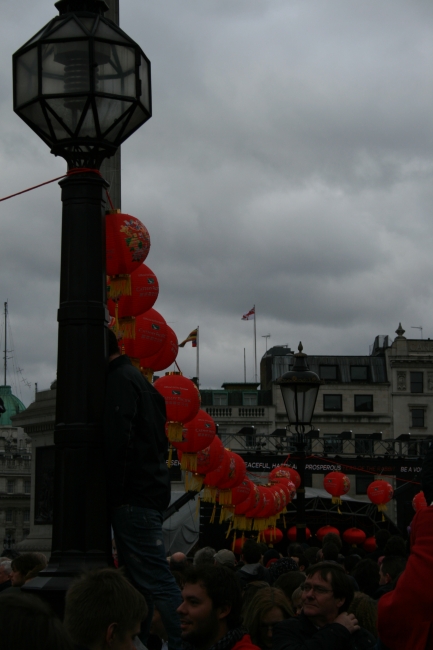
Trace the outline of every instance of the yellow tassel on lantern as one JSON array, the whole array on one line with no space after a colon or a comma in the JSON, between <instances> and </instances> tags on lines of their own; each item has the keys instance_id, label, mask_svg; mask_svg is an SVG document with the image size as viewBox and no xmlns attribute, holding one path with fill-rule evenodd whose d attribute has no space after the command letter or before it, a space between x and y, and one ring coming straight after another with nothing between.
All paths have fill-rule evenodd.
<instances>
[{"instance_id":1,"label":"yellow tassel on lantern","mask_svg":"<svg viewBox=\"0 0 433 650\"><path fill-rule=\"evenodd\" d=\"M171 468L172 464L173 448L170 444L169 450L168 461L168 468Z\"/></svg>"},{"instance_id":2,"label":"yellow tassel on lantern","mask_svg":"<svg viewBox=\"0 0 433 650\"><path fill-rule=\"evenodd\" d=\"M189 482L190 484L189 473L187 472L185 472L185 490L187 493L190 489Z\"/></svg>"},{"instance_id":3,"label":"yellow tassel on lantern","mask_svg":"<svg viewBox=\"0 0 433 650\"><path fill-rule=\"evenodd\" d=\"M223 506L221 507L220 516L220 524L227 520L232 519L234 511L234 507L228 506Z\"/></svg>"},{"instance_id":4,"label":"yellow tassel on lantern","mask_svg":"<svg viewBox=\"0 0 433 650\"><path fill-rule=\"evenodd\" d=\"M232 544L232 552L236 551L235 550L236 543L237 539L236 535L236 531L235 531Z\"/></svg>"},{"instance_id":5,"label":"yellow tassel on lantern","mask_svg":"<svg viewBox=\"0 0 433 650\"><path fill-rule=\"evenodd\" d=\"M182 442L183 438L182 437L183 428L183 424L179 422L169 421L167 424L167 434L169 442Z\"/></svg>"},{"instance_id":6,"label":"yellow tassel on lantern","mask_svg":"<svg viewBox=\"0 0 433 650\"><path fill-rule=\"evenodd\" d=\"M127 274L122 274L114 276L110 276L108 287L108 298L115 300L122 296L131 296L132 292L131 281L131 276Z\"/></svg>"},{"instance_id":7,"label":"yellow tassel on lantern","mask_svg":"<svg viewBox=\"0 0 433 650\"><path fill-rule=\"evenodd\" d=\"M334 496L333 495L332 500L331 498L332 504L342 505L343 502L342 501L340 497Z\"/></svg>"},{"instance_id":8,"label":"yellow tassel on lantern","mask_svg":"<svg viewBox=\"0 0 433 650\"><path fill-rule=\"evenodd\" d=\"M228 530L226 536L226 538L227 540L231 532L232 528L232 522L230 522L229 525Z\"/></svg>"},{"instance_id":9,"label":"yellow tassel on lantern","mask_svg":"<svg viewBox=\"0 0 433 650\"><path fill-rule=\"evenodd\" d=\"M387 511L387 505L384 503L380 503L382 504L378 504L377 507L378 511L381 512Z\"/></svg>"},{"instance_id":10,"label":"yellow tassel on lantern","mask_svg":"<svg viewBox=\"0 0 433 650\"><path fill-rule=\"evenodd\" d=\"M212 503L216 503L217 489L216 487L206 486L205 486L203 494L203 501Z\"/></svg>"},{"instance_id":11,"label":"yellow tassel on lantern","mask_svg":"<svg viewBox=\"0 0 433 650\"><path fill-rule=\"evenodd\" d=\"M150 382L148 383L152 383L153 379L153 370L150 368L144 368L141 366L139 367L141 374Z\"/></svg>"},{"instance_id":12,"label":"yellow tassel on lantern","mask_svg":"<svg viewBox=\"0 0 433 650\"><path fill-rule=\"evenodd\" d=\"M188 482L189 488L188 487L189 490L198 492L202 490L204 476L199 474L193 473L189 475L187 472L187 476L189 476Z\"/></svg>"},{"instance_id":13,"label":"yellow tassel on lantern","mask_svg":"<svg viewBox=\"0 0 433 650\"><path fill-rule=\"evenodd\" d=\"M219 492L219 503L222 504L231 505L232 503L232 490L230 489L221 489Z\"/></svg>"},{"instance_id":14,"label":"yellow tassel on lantern","mask_svg":"<svg viewBox=\"0 0 433 650\"><path fill-rule=\"evenodd\" d=\"M118 338L133 339L135 340L136 336L135 331L135 317L130 317L126 318L119 319L119 325Z\"/></svg>"},{"instance_id":15,"label":"yellow tassel on lantern","mask_svg":"<svg viewBox=\"0 0 433 650\"><path fill-rule=\"evenodd\" d=\"M182 454L181 465L181 469L185 471L195 472L197 469L197 454L195 453L184 453Z\"/></svg>"},{"instance_id":16,"label":"yellow tassel on lantern","mask_svg":"<svg viewBox=\"0 0 433 650\"><path fill-rule=\"evenodd\" d=\"M213 508L211 516L210 521L211 524L215 523L216 507L216 503Z\"/></svg>"}]
</instances>

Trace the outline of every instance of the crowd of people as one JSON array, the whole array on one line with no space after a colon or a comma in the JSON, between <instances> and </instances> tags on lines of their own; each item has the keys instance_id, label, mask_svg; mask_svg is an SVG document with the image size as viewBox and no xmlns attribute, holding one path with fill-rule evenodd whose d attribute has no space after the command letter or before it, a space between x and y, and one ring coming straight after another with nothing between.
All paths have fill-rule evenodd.
<instances>
[{"instance_id":1,"label":"crowd of people","mask_svg":"<svg viewBox=\"0 0 433 650\"><path fill-rule=\"evenodd\" d=\"M228 549L199 548L190 558L179 551L166 559L167 567L181 593L181 603L171 611L171 620L180 626L180 645L185 650L401 650L429 650L433 648L433 597L429 597L427 583L433 576L433 553L432 548L433 506L418 512L413 521L410 550L403 538L382 529L376 532L377 550L367 555L360 547L344 547L338 534L327 534L320 546L290 544L284 555L251 538L245 540L240 557ZM43 601L22 591L21 587L33 579L46 565L46 558L40 553L24 553L12 559L0 557L0 650L42 649L47 650L125 650L130 649L173 650L157 602L150 603L125 575L123 569L107 568L87 573L77 579L67 591L63 623L58 619Z\"/></svg>"}]
</instances>

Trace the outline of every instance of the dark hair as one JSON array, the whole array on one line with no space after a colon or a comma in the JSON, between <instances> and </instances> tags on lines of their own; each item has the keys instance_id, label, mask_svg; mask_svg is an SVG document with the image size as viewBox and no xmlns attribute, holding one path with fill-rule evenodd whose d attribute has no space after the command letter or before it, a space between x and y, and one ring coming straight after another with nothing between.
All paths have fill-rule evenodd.
<instances>
[{"instance_id":1,"label":"dark hair","mask_svg":"<svg viewBox=\"0 0 433 650\"><path fill-rule=\"evenodd\" d=\"M379 549L384 549L385 545L391 536L390 532L388 530L384 529L380 529L375 533L375 537L378 550Z\"/></svg>"},{"instance_id":2,"label":"dark hair","mask_svg":"<svg viewBox=\"0 0 433 650\"><path fill-rule=\"evenodd\" d=\"M268 562L275 559L276 560L280 559L280 554L274 549L270 549L264 554L263 559L263 564L266 568Z\"/></svg>"},{"instance_id":3,"label":"dark hair","mask_svg":"<svg viewBox=\"0 0 433 650\"><path fill-rule=\"evenodd\" d=\"M378 616L377 609L377 601L365 594L360 592L356 592L353 600L348 609L348 614L354 614L359 624L362 628L366 629L377 639L378 635L377 626L377 620Z\"/></svg>"},{"instance_id":4,"label":"dark hair","mask_svg":"<svg viewBox=\"0 0 433 650\"><path fill-rule=\"evenodd\" d=\"M323 537L322 544L323 548L327 543L332 543L336 545L339 551L341 551L343 543L342 542L340 535L339 535L335 533L328 533Z\"/></svg>"},{"instance_id":5,"label":"dark hair","mask_svg":"<svg viewBox=\"0 0 433 650\"><path fill-rule=\"evenodd\" d=\"M108 328L107 332L108 350L108 356L111 356L115 354L119 354L120 352L118 344L117 336L113 330Z\"/></svg>"},{"instance_id":6,"label":"dark hair","mask_svg":"<svg viewBox=\"0 0 433 650\"><path fill-rule=\"evenodd\" d=\"M294 617L294 613L290 602L285 595L280 589L268 586L258 591L250 603L248 608L245 614L244 625L251 636L252 643L260 647L261 641L260 628L263 616L275 607L279 608L283 615L284 620Z\"/></svg>"},{"instance_id":7,"label":"dark hair","mask_svg":"<svg viewBox=\"0 0 433 650\"><path fill-rule=\"evenodd\" d=\"M204 547L204 548L197 550L194 556L193 561L194 566L213 565L215 564L214 556L216 552L215 548L209 547Z\"/></svg>"},{"instance_id":8,"label":"dark hair","mask_svg":"<svg viewBox=\"0 0 433 650\"><path fill-rule=\"evenodd\" d=\"M359 586L360 591L372 597L374 597L379 586L379 569L378 564L371 559L366 558L359 561L352 574Z\"/></svg>"},{"instance_id":9,"label":"dark hair","mask_svg":"<svg viewBox=\"0 0 433 650\"><path fill-rule=\"evenodd\" d=\"M292 572L286 573L278 577L273 586L282 590L285 594L288 599L291 599L293 593L299 586L305 582L305 574L298 571L294 571Z\"/></svg>"},{"instance_id":10,"label":"dark hair","mask_svg":"<svg viewBox=\"0 0 433 650\"><path fill-rule=\"evenodd\" d=\"M22 650L27 647L33 650L73 650L73 645L60 621L45 602L33 596L17 592L11 592L0 595L0 650Z\"/></svg>"},{"instance_id":11,"label":"dark hair","mask_svg":"<svg viewBox=\"0 0 433 650\"><path fill-rule=\"evenodd\" d=\"M304 552L304 554L310 564L315 564L317 561L317 554L320 549L319 547L308 547Z\"/></svg>"},{"instance_id":12,"label":"dark hair","mask_svg":"<svg viewBox=\"0 0 433 650\"><path fill-rule=\"evenodd\" d=\"M332 562L320 562L308 568L306 572L307 578L319 573L322 579L330 583L332 587L334 596L336 599L344 598L344 602L339 609L339 613L346 611L353 599L354 595L354 589L352 580L350 578L345 572L342 566Z\"/></svg>"},{"instance_id":13,"label":"dark hair","mask_svg":"<svg viewBox=\"0 0 433 650\"><path fill-rule=\"evenodd\" d=\"M230 606L230 611L226 619L229 630L240 626L241 620L242 596L240 586L234 572L224 567L213 565L203 565L201 566L194 566L188 569L185 575L185 584L200 584L206 591L213 604L213 609L217 609L225 606Z\"/></svg>"},{"instance_id":14,"label":"dark hair","mask_svg":"<svg viewBox=\"0 0 433 650\"><path fill-rule=\"evenodd\" d=\"M100 641L104 636L106 631L110 624L117 623L117 630L120 638L124 638L133 627L147 617L148 609L144 596L135 589L125 577L120 570L108 568L90 572L80 577L69 589L66 595L65 615L64 623L74 643L87 647Z\"/></svg>"},{"instance_id":15,"label":"dark hair","mask_svg":"<svg viewBox=\"0 0 433 650\"><path fill-rule=\"evenodd\" d=\"M331 542L327 542L323 547L322 549L323 559L325 561L333 561L337 562L338 560L339 553L339 549L335 543Z\"/></svg>"},{"instance_id":16,"label":"dark hair","mask_svg":"<svg viewBox=\"0 0 433 650\"><path fill-rule=\"evenodd\" d=\"M246 563L249 564L257 563L261 560L262 553L261 549L258 543L251 539L247 539L242 548L242 555Z\"/></svg>"},{"instance_id":17,"label":"dark hair","mask_svg":"<svg viewBox=\"0 0 433 650\"><path fill-rule=\"evenodd\" d=\"M361 559L359 555L356 554L345 556L342 563L344 567L345 570L349 573L351 573L355 568L360 561Z\"/></svg>"},{"instance_id":18,"label":"dark hair","mask_svg":"<svg viewBox=\"0 0 433 650\"><path fill-rule=\"evenodd\" d=\"M396 556L407 557L406 544L405 540L400 536L396 535L389 538L384 548L384 556L391 555Z\"/></svg>"},{"instance_id":19,"label":"dark hair","mask_svg":"<svg viewBox=\"0 0 433 650\"><path fill-rule=\"evenodd\" d=\"M389 574L391 581L399 576L406 566L406 558L400 556L396 556L388 555L384 557L381 566L381 570L383 575Z\"/></svg>"},{"instance_id":20,"label":"dark hair","mask_svg":"<svg viewBox=\"0 0 433 650\"><path fill-rule=\"evenodd\" d=\"M304 549L303 549L302 545L296 542L293 542L288 546L287 553L289 557L299 557L300 554L304 553Z\"/></svg>"},{"instance_id":21,"label":"dark hair","mask_svg":"<svg viewBox=\"0 0 433 650\"><path fill-rule=\"evenodd\" d=\"M39 570L45 569L46 565L46 560L44 565L41 561L41 554L31 553L24 553L20 555L12 560L11 565L12 570L15 571L20 572L24 577L37 566L39 566Z\"/></svg>"}]
</instances>

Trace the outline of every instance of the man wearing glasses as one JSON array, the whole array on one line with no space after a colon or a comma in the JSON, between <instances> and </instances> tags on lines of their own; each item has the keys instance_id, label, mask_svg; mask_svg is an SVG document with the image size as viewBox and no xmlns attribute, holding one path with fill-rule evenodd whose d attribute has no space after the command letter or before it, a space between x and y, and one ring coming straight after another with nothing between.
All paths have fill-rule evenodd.
<instances>
[{"instance_id":1,"label":"man wearing glasses","mask_svg":"<svg viewBox=\"0 0 433 650\"><path fill-rule=\"evenodd\" d=\"M373 648L376 642L373 636L366 630L360 627L357 620L353 614L348 614L347 610L353 598L354 593L353 584L342 567L335 563L329 562L321 562L307 569L307 577L302 586L302 611L299 617L290 619L276 624L273 629L273 650L365 650Z\"/></svg>"}]
</instances>

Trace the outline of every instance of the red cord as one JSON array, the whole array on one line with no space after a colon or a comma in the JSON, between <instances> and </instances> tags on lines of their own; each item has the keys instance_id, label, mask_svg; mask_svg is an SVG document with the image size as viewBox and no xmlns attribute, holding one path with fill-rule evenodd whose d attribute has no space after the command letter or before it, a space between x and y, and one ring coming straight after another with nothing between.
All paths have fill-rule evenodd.
<instances>
[{"instance_id":1,"label":"red cord","mask_svg":"<svg viewBox=\"0 0 433 650\"><path fill-rule=\"evenodd\" d=\"M4 201L46 185L62 179L63 178L79 173L95 173L101 176L100 170L93 168L73 168L63 175L42 183L13 194L0 199L0 202ZM106 193L111 209L115 209L108 191Z\"/></svg>"}]
</instances>

